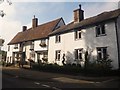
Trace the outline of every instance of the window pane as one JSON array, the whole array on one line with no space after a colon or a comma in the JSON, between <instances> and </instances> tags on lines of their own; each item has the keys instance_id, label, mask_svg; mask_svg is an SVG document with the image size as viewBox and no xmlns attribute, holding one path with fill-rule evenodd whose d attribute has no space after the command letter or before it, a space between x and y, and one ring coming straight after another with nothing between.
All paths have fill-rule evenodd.
<instances>
[{"instance_id":1,"label":"window pane","mask_svg":"<svg viewBox=\"0 0 120 90\"><path fill-rule=\"evenodd\" d=\"M102 54L100 53L98 53L98 59L102 59Z\"/></svg>"},{"instance_id":2,"label":"window pane","mask_svg":"<svg viewBox=\"0 0 120 90\"><path fill-rule=\"evenodd\" d=\"M60 52L58 55L58 60L60 60Z\"/></svg>"},{"instance_id":3,"label":"window pane","mask_svg":"<svg viewBox=\"0 0 120 90\"><path fill-rule=\"evenodd\" d=\"M101 33L104 34L105 34L105 25L101 25Z\"/></svg>"},{"instance_id":4,"label":"window pane","mask_svg":"<svg viewBox=\"0 0 120 90\"><path fill-rule=\"evenodd\" d=\"M96 35L100 35L100 27L98 25L96 28Z\"/></svg>"},{"instance_id":5,"label":"window pane","mask_svg":"<svg viewBox=\"0 0 120 90\"><path fill-rule=\"evenodd\" d=\"M55 53L55 59L57 59L57 50Z\"/></svg>"},{"instance_id":6,"label":"window pane","mask_svg":"<svg viewBox=\"0 0 120 90\"><path fill-rule=\"evenodd\" d=\"M82 59L82 53L79 53L79 59Z\"/></svg>"},{"instance_id":7,"label":"window pane","mask_svg":"<svg viewBox=\"0 0 120 90\"><path fill-rule=\"evenodd\" d=\"M75 59L78 59L78 50L75 50Z\"/></svg>"},{"instance_id":8,"label":"window pane","mask_svg":"<svg viewBox=\"0 0 120 90\"><path fill-rule=\"evenodd\" d=\"M103 48L103 59L106 59L107 57L107 49L105 48Z\"/></svg>"},{"instance_id":9,"label":"window pane","mask_svg":"<svg viewBox=\"0 0 120 90\"><path fill-rule=\"evenodd\" d=\"M78 38L77 31L75 31L75 39L77 39Z\"/></svg>"},{"instance_id":10,"label":"window pane","mask_svg":"<svg viewBox=\"0 0 120 90\"><path fill-rule=\"evenodd\" d=\"M59 38L58 42L62 41L61 40L60 35L58 36Z\"/></svg>"},{"instance_id":11,"label":"window pane","mask_svg":"<svg viewBox=\"0 0 120 90\"><path fill-rule=\"evenodd\" d=\"M81 32L79 32L79 38L81 38Z\"/></svg>"}]
</instances>

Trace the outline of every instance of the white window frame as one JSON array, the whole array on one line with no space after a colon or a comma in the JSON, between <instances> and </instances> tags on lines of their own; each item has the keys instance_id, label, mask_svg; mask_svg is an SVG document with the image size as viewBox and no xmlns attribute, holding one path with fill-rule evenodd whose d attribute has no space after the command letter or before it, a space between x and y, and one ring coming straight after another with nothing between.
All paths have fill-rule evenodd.
<instances>
[{"instance_id":1,"label":"white window frame","mask_svg":"<svg viewBox=\"0 0 120 90\"><path fill-rule=\"evenodd\" d=\"M55 60L60 61L61 51L62 50L56 50L55 53Z\"/></svg>"},{"instance_id":2,"label":"white window frame","mask_svg":"<svg viewBox=\"0 0 120 90\"><path fill-rule=\"evenodd\" d=\"M96 33L96 37L102 36L106 36L106 33L105 24L100 24L102 25L98 25L95 27ZM98 32L99 32L99 33L98 34Z\"/></svg>"},{"instance_id":3,"label":"white window frame","mask_svg":"<svg viewBox=\"0 0 120 90\"><path fill-rule=\"evenodd\" d=\"M97 47L97 58L98 60L105 59L107 56L107 47ZM104 53L104 49L106 49L106 53ZM99 56L100 55L102 56Z\"/></svg>"},{"instance_id":4,"label":"white window frame","mask_svg":"<svg viewBox=\"0 0 120 90\"><path fill-rule=\"evenodd\" d=\"M74 35L75 40L78 40L82 38L82 32L80 31L76 31L75 30Z\"/></svg>"},{"instance_id":5,"label":"white window frame","mask_svg":"<svg viewBox=\"0 0 120 90\"><path fill-rule=\"evenodd\" d=\"M60 35L56 35L55 37L55 41L56 43L60 43L61 41L61 36Z\"/></svg>"},{"instance_id":6,"label":"white window frame","mask_svg":"<svg viewBox=\"0 0 120 90\"><path fill-rule=\"evenodd\" d=\"M14 47L14 49L18 49L18 44L15 44Z\"/></svg>"},{"instance_id":7,"label":"white window frame","mask_svg":"<svg viewBox=\"0 0 120 90\"><path fill-rule=\"evenodd\" d=\"M83 48L78 48L80 49L75 49L75 60L83 60ZM76 56L77 56L77 57L76 58Z\"/></svg>"}]
</instances>

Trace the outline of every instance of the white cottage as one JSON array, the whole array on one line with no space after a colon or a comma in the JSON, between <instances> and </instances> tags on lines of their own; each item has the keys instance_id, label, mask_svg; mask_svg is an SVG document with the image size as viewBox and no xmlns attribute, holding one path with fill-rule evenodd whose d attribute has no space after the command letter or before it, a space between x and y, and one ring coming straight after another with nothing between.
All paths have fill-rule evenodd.
<instances>
[{"instance_id":1,"label":"white cottage","mask_svg":"<svg viewBox=\"0 0 120 90\"><path fill-rule=\"evenodd\" d=\"M56 63L62 66L63 56L65 53L65 63L68 64L79 64L82 66L84 66L85 60L85 53L87 50L91 61L97 59L102 59L106 58L107 55L109 55L109 57L112 61L113 70L114 69L118 69L120 66L120 9L114 10L115 11L104 12L96 16L85 19L84 18L84 12L81 8L81 5L80 8L76 10L74 10L74 21L54 31L50 34L49 35L49 40L48 57L49 63Z\"/></svg>"},{"instance_id":2,"label":"white cottage","mask_svg":"<svg viewBox=\"0 0 120 90\"><path fill-rule=\"evenodd\" d=\"M7 58L7 62L12 63L14 63L16 61L20 61L24 62L27 61L32 60L36 62L40 62L38 61L44 62L47 58L48 60L48 38L49 40L48 34L49 34L53 31L54 31L58 28L64 25L65 25L64 20L61 18L55 20L39 25L38 24L38 19L34 17L32 21L32 27L28 29L27 28L26 26L23 26L23 31L18 33L8 44Z\"/></svg>"}]
</instances>

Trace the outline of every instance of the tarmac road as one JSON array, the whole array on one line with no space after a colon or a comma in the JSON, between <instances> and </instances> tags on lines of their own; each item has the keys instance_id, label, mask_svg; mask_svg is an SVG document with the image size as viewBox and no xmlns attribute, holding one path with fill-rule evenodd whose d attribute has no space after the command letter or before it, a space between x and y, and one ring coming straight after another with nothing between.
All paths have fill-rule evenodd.
<instances>
[{"instance_id":1,"label":"tarmac road","mask_svg":"<svg viewBox=\"0 0 120 90\"><path fill-rule=\"evenodd\" d=\"M119 88L120 82L119 84L119 80L117 77L116 79L112 78L105 79L102 81L98 82L82 80L83 79L74 79L75 78L75 76L69 77L71 76L65 75L64 75L53 73L49 73L34 71L22 69L15 68L17 69L9 68L5 68L3 69L2 78L2 88L46 88L56 90L60 90L68 88L74 88L72 89L79 88ZM79 76L77 77L81 77L83 76ZM86 80L88 78L87 76ZM20 76L25 76L23 77ZM74 78L71 78L73 77L74 77ZM96 79L95 77L94 79ZM33 79L30 79L31 78Z\"/></svg>"},{"instance_id":2,"label":"tarmac road","mask_svg":"<svg viewBox=\"0 0 120 90\"><path fill-rule=\"evenodd\" d=\"M64 88L85 88L86 87L91 88L95 87L93 84L91 87L91 84L81 84L71 83L67 83L52 81L37 81L25 79L21 78L17 76L12 76L5 74L3 74L2 77L2 88L49 88L55 90L53 89L58 90L62 90Z\"/></svg>"}]
</instances>

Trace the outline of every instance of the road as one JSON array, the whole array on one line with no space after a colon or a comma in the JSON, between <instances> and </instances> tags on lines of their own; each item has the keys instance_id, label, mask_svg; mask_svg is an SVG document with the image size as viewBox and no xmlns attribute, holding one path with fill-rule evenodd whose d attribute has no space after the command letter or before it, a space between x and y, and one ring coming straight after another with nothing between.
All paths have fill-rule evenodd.
<instances>
[{"instance_id":1,"label":"road","mask_svg":"<svg viewBox=\"0 0 120 90\"><path fill-rule=\"evenodd\" d=\"M83 84L79 85L81 84L71 83L65 83L61 82L49 81L35 81L26 79L20 78L16 76L12 76L5 74L3 74L2 77L2 88L48 88L58 90L62 90L62 88L77 88L90 87L88 88L92 87L91 88L94 86L95 87L93 84L91 87L91 84Z\"/></svg>"},{"instance_id":2,"label":"road","mask_svg":"<svg viewBox=\"0 0 120 90\"><path fill-rule=\"evenodd\" d=\"M7 67L9 68L2 68L2 86L3 90L5 88L46 88L56 90L62 90L68 88L74 88L72 89L79 88L119 88L120 83L118 82L120 81L119 77L115 78L116 77L112 78L113 77L108 78L106 77L107 79L102 78L98 80L98 79L94 77L94 78L91 79L96 81L88 81L90 80L86 81L88 80L86 79L90 77L83 77L85 78L83 80L80 78L83 78L82 76L74 76L67 75L54 73L35 71L23 69L17 68L13 68ZM79 78L77 77L81 77Z\"/></svg>"},{"instance_id":3,"label":"road","mask_svg":"<svg viewBox=\"0 0 120 90\"><path fill-rule=\"evenodd\" d=\"M16 76L12 76L5 74L3 74L2 77L2 86L3 90L5 88L49 88L55 90L61 90L67 88L103 88L101 87L106 88L115 88L119 86L118 82L117 84L118 81L114 81L114 83L113 85L113 81L108 83L104 82L104 84L102 83L97 84L99 83L85 83L87 84L83 83L65 83L61 82L49 81L51 80L47 81L37 81L24 79Z\"/></svg>"}]
</instances>

